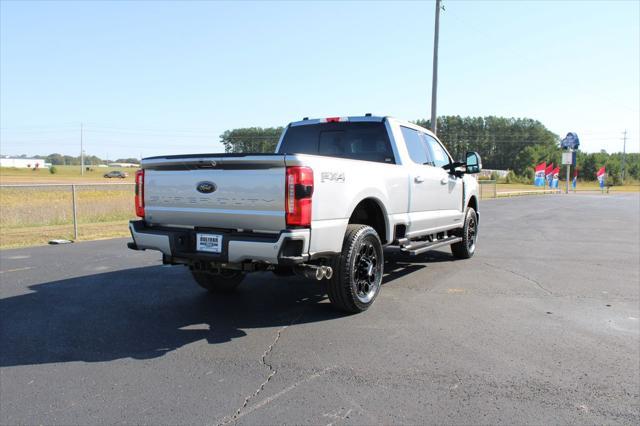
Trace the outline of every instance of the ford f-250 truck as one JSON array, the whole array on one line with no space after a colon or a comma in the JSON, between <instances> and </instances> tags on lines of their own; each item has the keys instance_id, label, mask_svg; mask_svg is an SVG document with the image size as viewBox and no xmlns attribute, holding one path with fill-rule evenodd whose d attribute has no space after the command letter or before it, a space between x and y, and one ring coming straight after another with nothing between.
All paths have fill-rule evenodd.
<instances>
[{"instance_id":1,"label":"ford f-250 truck","mask_svg":"<svg viewBox=\"0 0 640 426\"><path fill-rule=\"evenodd\" d=\"M384 262L383 249L397 250L417 255L449 244L455 258L471 258L476 248L479 218L478 205L478 184L472 175L482 168L478 153L468 152L464 161L456 162L433 133L410 122L368 114L364 116L309 119L290 123L283 132L274 154L212 154L163 156L143 159L136 176L136 213L142 220L131 221L129 225L133 240L128 247L137 250L151 249L163 252L163 263L187 265L199 285L212 292L224 292L234 290L248 272L270 270L277 274L297 273L326 282L329 300L342 311L360 312L370 307L380 292Z\"/></svg>"}]
</instances>

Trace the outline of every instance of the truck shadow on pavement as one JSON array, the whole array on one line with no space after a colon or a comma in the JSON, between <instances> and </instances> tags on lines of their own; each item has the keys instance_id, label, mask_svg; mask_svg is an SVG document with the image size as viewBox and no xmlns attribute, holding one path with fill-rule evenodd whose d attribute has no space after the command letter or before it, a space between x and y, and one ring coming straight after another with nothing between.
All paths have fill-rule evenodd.
<instances>
[{"instance_id":1,"label":"truck shadow on pavement","mask_svg":"<svg viewBox=\"0 0 640 426\"><path fill-rule=\"evenodd\" d=\"M432 251L421 255L413 256L406 253L396 252L389 252L385 251L385 260L383 286L393 281L420 270L426 268L429 263L446 262L456 261L451 254L438 251Z\"/></svg>"},{"instance_id":2,"label":"truck shadow on pavement","mask_svg":"<svg viewBox=\"0 0 640 426\"><path fill-rule=\"evenodd\" d=\"M0 324L0 367L79 361L90 362L110 361L123 358L152 359L196 341L205 340L211 344L224 343L246 335L243 329L275 327L337 319L346 315L334 310L328 302L324 288L317 282L296 277L276 277L269 273L250 274L236 293L229 295L212 295L199 288L192 279L187 269L182 267L152 266L109 272L32 285L28 287L31 292L0 299L0 310L2 317ZM403 255L393 255L385 266L390 272L385 274L384 284L426 266ZM450 256L442 259L423 259L428 262L450 260Z\"/></svg>"}]
</instances>

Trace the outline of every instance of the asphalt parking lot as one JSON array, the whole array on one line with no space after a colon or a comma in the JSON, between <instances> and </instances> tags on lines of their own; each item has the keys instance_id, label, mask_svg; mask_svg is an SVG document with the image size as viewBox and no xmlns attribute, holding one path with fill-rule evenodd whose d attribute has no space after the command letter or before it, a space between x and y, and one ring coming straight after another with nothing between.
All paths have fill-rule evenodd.
<instances>
[{"instance_id":1,"label":"asphalt parking lot","mask_svg":"<svg viewBox=\"0 0 640 426\"><path fill-rule=\"evenodd\" d=\"M416 257L388 255L382 292L373 307L362 315L346 316L333 312L318 284L298 278L277 278L267 272L250 276L235 295L210 297L193 283L186 268L161 266L159 253L127 251L124 239L1 251L0 256L0 424L267 424L284 423L307 424L479 424L606 423L639 424L640 418L640 195L539 196L485 201L481 206L480 237L475 258L455 262L447 250Z\"/></svg>"}]
</instances>

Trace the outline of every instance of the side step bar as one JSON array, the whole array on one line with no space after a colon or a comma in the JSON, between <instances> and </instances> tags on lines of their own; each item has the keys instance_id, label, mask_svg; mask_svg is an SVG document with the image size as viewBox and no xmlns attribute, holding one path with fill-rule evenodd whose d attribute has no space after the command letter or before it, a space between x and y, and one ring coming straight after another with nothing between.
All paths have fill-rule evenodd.
<instances>
[{"instance_id":1,"label":"side step bar","mask_svg":"<svg viewBox=\"0 0 640 426\"><path fill-rule=\"evenodd\" d=\"M424 241L418 242L414 242L404 239L399 240L400 246L395 246L401 251L406 252L412 255L418 255L428 251L433 250L438 248L456 243L462 241L462 237L453 236L438 240L434 242Z\"/></svg>"}]
</instances>

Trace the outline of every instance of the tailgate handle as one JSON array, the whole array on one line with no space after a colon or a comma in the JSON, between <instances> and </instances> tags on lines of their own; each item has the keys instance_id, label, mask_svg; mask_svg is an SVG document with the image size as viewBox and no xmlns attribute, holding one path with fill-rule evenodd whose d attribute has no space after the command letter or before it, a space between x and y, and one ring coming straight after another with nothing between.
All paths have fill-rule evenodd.
<instances>
[{"instance_id":1,"label":"tailgate handle","mask_svg":"<svg viewBox=\"0 0 640 426\"><path fill-rule=\"evenodd\" d=\"M215 161L211 161L209 162L204 162L198 163L196 167L202 169L215 168L217 164L217 162Z\"/></svg>"}]
</instances>

